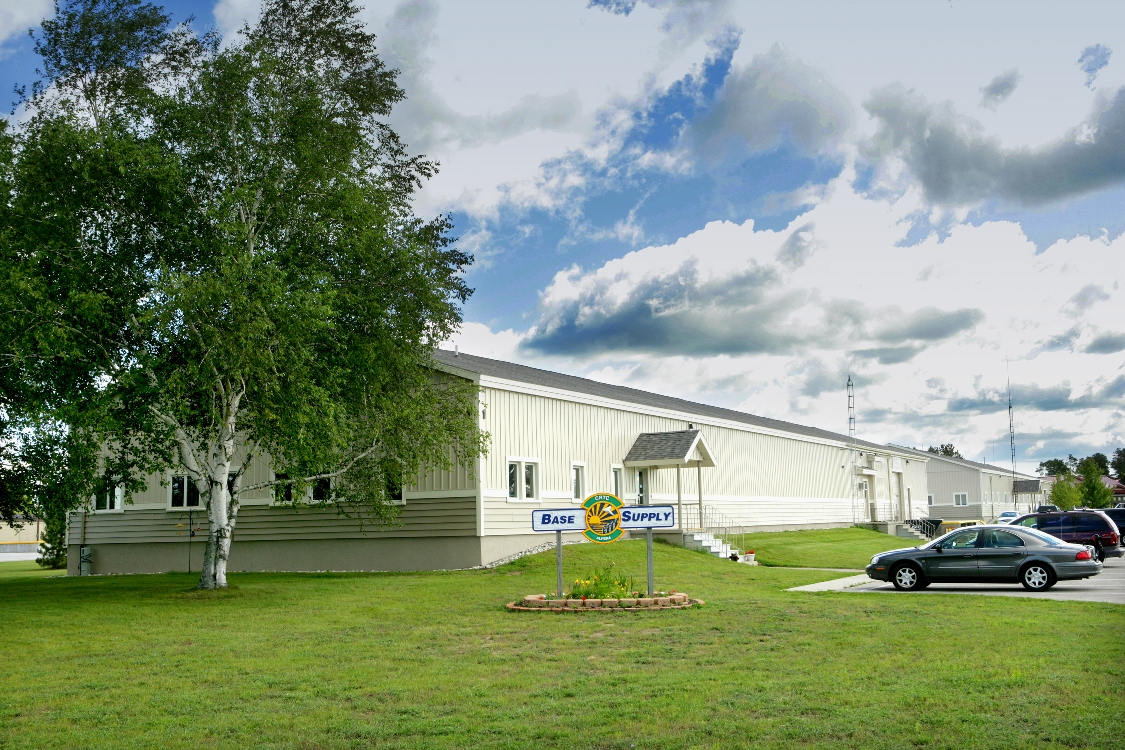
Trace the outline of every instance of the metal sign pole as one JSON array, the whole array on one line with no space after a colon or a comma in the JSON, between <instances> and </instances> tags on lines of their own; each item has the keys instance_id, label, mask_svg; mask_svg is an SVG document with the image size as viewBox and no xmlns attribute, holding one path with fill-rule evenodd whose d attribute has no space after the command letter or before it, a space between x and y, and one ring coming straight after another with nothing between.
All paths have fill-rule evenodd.
<instances>
[{"instance_id":1,"label":"metal sign pole","mask_svg":"<svg viewBox=\"0 0 1125 750\"><path fill-rule=\"evenodd\" d=\"M561 597L563 593L563 578L562 555L562 534L561 530L556 530L556 552L557 574L557 587L556 596Z\"/></svg>"},{"instance_id":2,"label":"metal sign pole","mask_svg":"<svg viewBox=\"0 0 1125 750\"><path fill-rule=\"evenodd\" d=\"M653 531L650 526L647 530L647 542L648 590L648 596L652 598L654 591L653 551Z\"/></svg>"}]
</instances>

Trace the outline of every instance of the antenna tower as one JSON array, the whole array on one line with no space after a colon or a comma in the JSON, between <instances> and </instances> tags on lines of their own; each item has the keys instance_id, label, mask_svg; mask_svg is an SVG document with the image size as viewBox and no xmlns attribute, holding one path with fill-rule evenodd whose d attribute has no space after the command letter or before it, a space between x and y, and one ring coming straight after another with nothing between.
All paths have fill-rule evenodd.
<instances>
[{"instance_id":1,"label":"antenna tower","mask_svg":"<svg viewBox=\"0 0 1125 750\"><path fill-rule=\"evenodd\" d=\"M853 522L859 523L862 519L857 507L857 479L856 475L857 449L855 436L856 426L854 395L854 387L852 379L849 374L847 382L848 422L849 446L851 450L851 474L849 481L851 488L853 512Z\"/></svg>"},{"instance_id":2,"label":"antenna tower","mask_svg":"<svg viewBox=\"0 0 1125 750\"><path fill-rule=\"evenodd\" d=\"M1016 478L1016 452L1014 440L1014 415L1011 395L1010 378L1010 371L1007 359L1006 360L1006 372L1007 378L1008 400L1009 429L1013 486L1012 493L1013 501L1016 497L1014 485Z\"/></svg>"}]
</instances>

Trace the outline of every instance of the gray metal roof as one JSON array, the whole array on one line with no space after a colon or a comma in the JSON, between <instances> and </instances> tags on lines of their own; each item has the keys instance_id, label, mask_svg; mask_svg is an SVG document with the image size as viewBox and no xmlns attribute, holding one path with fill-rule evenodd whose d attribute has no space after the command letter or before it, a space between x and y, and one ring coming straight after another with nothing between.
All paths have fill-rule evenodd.
<instances>
[{"instance_id":1,"label":"gray metal roof","mask_svg":"<svg viewBox=\"0 0 1125 750\"><path fill-rule=\"evenodd\" d=\"M1014 471L1009 467L1007 468L974 461L962 458L952 457L941 454L929 452L897 445L893 445L893 447L916 454L920 456L924 456L966 466L977 469L1007 475L1012 475ZM1030 476L1017 471L1014 475L1026 478Z\"/></svg>"},{"instance_id":2,"label":"gray metal roof","mask_svg":"<svg viewBox=\"0 0 1125 750\"><path fill-rule=\"evenodd\" d=\"M639 435L623 461L627 462L662 461L684 461L691 450L700 431L695 429L671 432L645 433Z\"/></svg>"},{"instance_id":3,"label":"gray metal roof","mask_svg":"<svg viewBox=\"0 0 1125 750\"><path fill-rule=\"evenodd\" d=\"M848 436L820 429L754 415L734 410L703 404L626 387L607 384L579 377L552 372L512 363L444 350L435 350L434 359L445 365L481 375L575 392L658 408L672 410L737 422L778 431L839 442L849 443ZM862 448L886 452L888 446L855 439L854 444Z\"/></svg>"}]
</instances>

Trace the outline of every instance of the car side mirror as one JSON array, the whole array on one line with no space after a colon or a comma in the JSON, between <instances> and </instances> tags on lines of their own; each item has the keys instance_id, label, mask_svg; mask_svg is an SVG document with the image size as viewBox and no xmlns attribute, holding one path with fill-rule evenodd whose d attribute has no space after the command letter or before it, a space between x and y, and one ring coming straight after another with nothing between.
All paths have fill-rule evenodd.
<instances>
[{"instance_id":1,"label":"car side mirror","mask_svg":"<svg viewBox=\"0 0 1125 750\"><path fill-rule=\"evenodd\" d=\"M943 552L943 546L940 544L936 545L935 545L934 549L939 553Z\"/></svg>"}]
</instances>

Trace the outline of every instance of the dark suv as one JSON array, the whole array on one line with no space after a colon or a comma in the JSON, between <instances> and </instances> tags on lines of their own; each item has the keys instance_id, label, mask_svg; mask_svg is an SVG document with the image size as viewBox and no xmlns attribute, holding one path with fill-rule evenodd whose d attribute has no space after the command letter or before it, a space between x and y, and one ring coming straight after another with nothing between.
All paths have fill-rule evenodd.
<instances>
[{"instance_id":1,"label":"dark suv","mask_svg":"<svg viewBox=\"0 0 1125 750\"><path fill-rule=\"evenodd\" d=\"M1111 518L1102 511L1065 511L1025 515L1011 522L1011 526L1022 526L1037 529L1064 541L1076 544L1088 544L1094 547L1099 561L1103 561L1107 557L1123 557L1125 550L1121 546L1121 540L1119 528Z\"/></svg>"}]
</instances>

